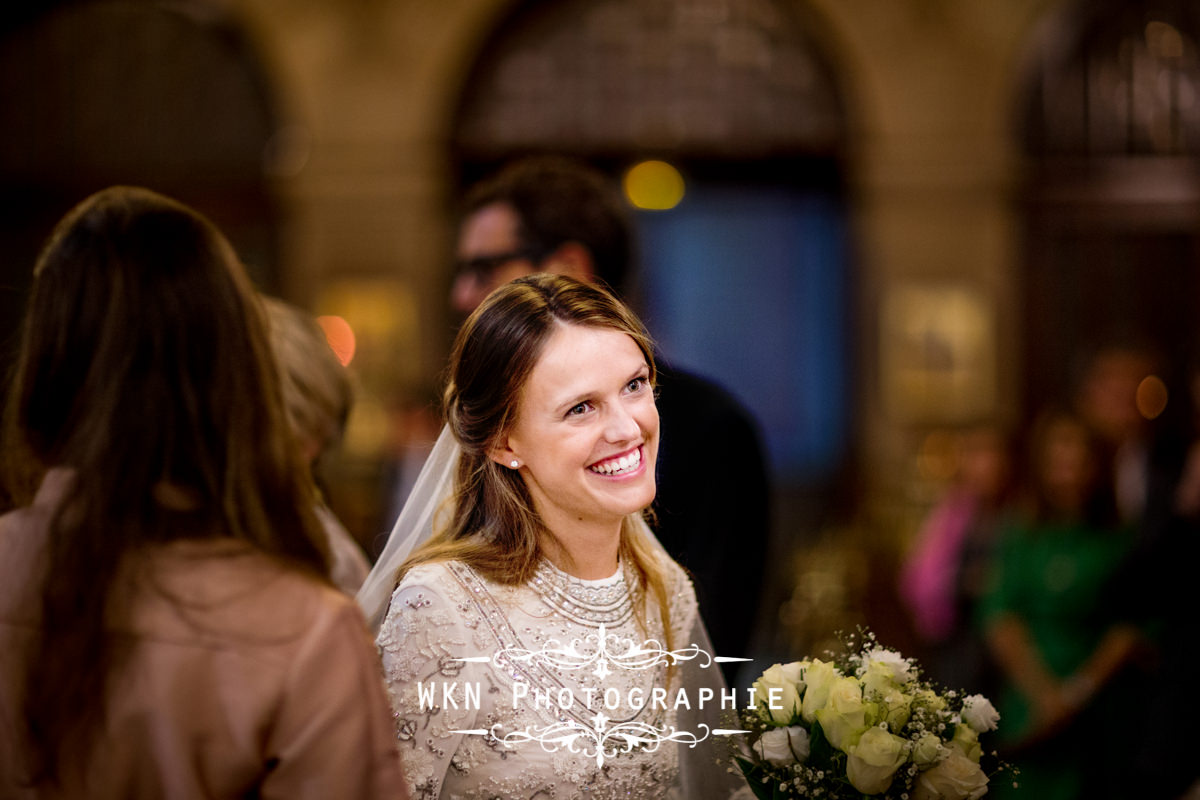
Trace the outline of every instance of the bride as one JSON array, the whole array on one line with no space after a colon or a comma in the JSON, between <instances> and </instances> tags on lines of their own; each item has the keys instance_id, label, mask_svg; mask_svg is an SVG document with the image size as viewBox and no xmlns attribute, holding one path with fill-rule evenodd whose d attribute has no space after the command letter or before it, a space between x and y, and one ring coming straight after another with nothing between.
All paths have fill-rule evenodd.
<instances>
[{"instance_id":1,"label":"bride","mask_svg":"<svg viewBox=\"0 0 1200 800\"><path fill-rule=\"evenodd\" d=\"M455 343L444 401L448 424L359 599L378 633L402 754L413 798L727 797L742 783L726 767L730 744L720 727L722 678L711 657L691 582L650 533L643 516L654 497L659 421L654 398L655 369L650 342L637 317L605 291L564 277L532 274L497 290L465 323Z\"/></svg>"}]
</instances>

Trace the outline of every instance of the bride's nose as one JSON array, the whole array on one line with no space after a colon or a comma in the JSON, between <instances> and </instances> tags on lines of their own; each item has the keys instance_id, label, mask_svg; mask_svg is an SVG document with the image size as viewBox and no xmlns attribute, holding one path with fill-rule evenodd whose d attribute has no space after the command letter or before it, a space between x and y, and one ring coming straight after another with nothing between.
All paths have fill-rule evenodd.
<instances>
[{"instance_id":1,"label":"bride's nose","mask_svg":"<svg viewBox=\"0 0 1200 800\"><path fill-rule=\"evenodd\" d=\"M638 438L641 434L641 429L636 419L623 404L618 403L610 406L606 417L605 436L608 441L615 442L626 441Z\"/></svg>"}]
</instances>

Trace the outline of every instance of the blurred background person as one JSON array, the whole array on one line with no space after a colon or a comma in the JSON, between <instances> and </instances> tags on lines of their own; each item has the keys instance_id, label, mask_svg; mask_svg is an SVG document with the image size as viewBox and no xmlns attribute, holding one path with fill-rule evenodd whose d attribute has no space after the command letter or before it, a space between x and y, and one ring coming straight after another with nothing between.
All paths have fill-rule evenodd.
<instances>
[{"instance_id":1,"label":"blurred background person","mask_svg":"<svg viewBox=\"0 0 1200 800\"><path fill-rule=\"evenodd\" d=\"M995 567L979 613L985 635L1004 680L996 705L1004 722L999 729L1003 750L1019 769L1020 795L1049 800L1104 796L1128 765L1123 738L1112 734L1113 725L1129 712L1130 697L1123 694L1120 679L1142 644L1141 632L1125 621L1124 597L1107 592L1110 580L1135 542L1135 529L1119 520L1102 448L1086 424L1068 411L1046 410L1029 431L1023 501L1018 514L1002 531ZM1009 797L1010 787L999 781L990 790L999 797Z\"/></svg>"},{"instance_id":2,"label":"blurred background person","mask_svg":"<svg viewBox=\"0 0 1200 800\"><path fill-rule=\"evenodd\" d=\"M1149 347L1132 341L1118 341L1099 346L1087 354L1075 389L1076 407L1081 418L1097 435L1099 444L1105 449L1109 472L1101 478L1110 481L1117 512L1122 522L1139 527L1148 515L1157 515L1170 508L1169 490L1164 493L1163 481L1171 482L1171 476L1164 472L1156 449L1150 417L1139 406L1138 392L1146 380L1163 372L1159 359Z\"/></svg>"},{"instance_id":3,"label":"blurred background person","mask_svg":"<svg viewBox=\"0 0 1200 800\"><path fill-rule=\"evenodd\" d=\"M1148 637L1147 654L1136 663L1137 701L1123 708L1132 725L1146 732L1125 752L1115 753L1113 763L1126 769L1110 772L1105 790L1119 796L1179 797L1200 773L1179 744L1192 738L1178 712L1177 676L1196 664L1198 624L1190 610L1180 609L1174 595L1175 587L1187 585L1200 552L1195 501L1196 467L1194 442L1199 418L1195 412L1195 355L1169 364L1142 337L1111 340L1089 353L1076 395L1083 418L1096 432L1113 464L1109 476L1122 521L1134 530L1135 539L1129 553L1108 578L1103 594L1124 599L1113 608L1119 619L1142 630Z\"/></svg>"},{"instance_id":4,"label":"blurred background person","mask_svg":"<svg viewBox=\"0 0 1200 800\"><path fill-rule=\"evenodd\" d=\"M1131 744L1130 758L1135 762L1137 780L1125 794L1171 798L1182 797L1191 785L1191 797L1200 796L1200 767L1188 752L1195 737L1187 715L1180 713L1179 679L1183 675L1193 674L1200 659L1200 624L1191 603L1179 603L1180 593L1194 581L1195 564L1200 563L1200 361L1193 360L1186 366L1180 399L1186 408L1185 421L1173 431L1172 443L1180 452L1179 474L1157 513L1146 516L1134 551L1110 581L1107 591L1126 600L1122 605L1130 621L1146 630L1154 643L1140 687L1139 703L1129 706L1140 735Z\"/></svg>"},{"instance_id":5,"label":"blurred background person","mask_svg":"<svg viewBox=\"0 0 1200 800\"><path fill-rule=\"evenodd\" d=\"M38 260L6 422L4 447L20 508L0 519L0 793L5 798L100 797L316 798L405 796L378 659L357 606L327 582L324 545L308 477L287 427L262 311L232 247L211 223L187 207L147 190L117 187L92 195L62 219Z\"/></svg>"},{"instance_id":6,"label":"blurred background person","mask_svg":"<svg viewBox=\"0 0 1200 800\"><path fill-rule=\"evenodd\" d=\"M662 423L654 530L665 548L694 578L701 611L718 654L748 657L764 575L769 522L769 485L756 422L727 391L708 380L672 366L668 356L659 356L657 403ZM456 311L468 313L496 287L513 278L536 272L548 272L600 283L621 294L636 258L632 225L618 190L602 173L572 159L542 155L513 162L467 191L457 244L458 269L450 296Z\"/></svg>"},{"instance_id":7,"label":"blurred background person","mask_svg":"<svg viewBox=\"0 0 1200 800\"><path fill-rule=\"evenodd\" d=\"M287 418L319 495L321 491L318 479L317 467L322 455L337 445L343 433L353 400L352 388L346 370L331 348L321 327L313 317L301 309L274 298L263 296L262 301L267 312L272 348L278 368ZM315 511L326 535L332 581L341 589L352 596L357 592L371 567L361 547L320 496Z\"/></svg>"},{"instance_id":8,"label":"blurred background person","mask_svg":"<svg viewBox=\"0 0 1200 800\"><path fill-rule=\"evenodd\" d=\"M1012 476L1012 446L1006 432L994 425L978 425L957 432L954 437L954 471L951 482L922 525L912 549L901 568L898 587L916 633L925 647L928 659L925 663L931 677L950 687L988 694L992 685L991 662L974 618L986 586L1002 515L1006 513Z\"/></svg>"}]
</instances>

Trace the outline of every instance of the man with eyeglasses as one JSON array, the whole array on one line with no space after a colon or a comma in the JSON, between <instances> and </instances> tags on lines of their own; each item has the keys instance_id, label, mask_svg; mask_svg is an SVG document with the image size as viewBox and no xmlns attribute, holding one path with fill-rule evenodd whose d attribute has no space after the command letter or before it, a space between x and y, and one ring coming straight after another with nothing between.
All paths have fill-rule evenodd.
<instances>
[{"instance_id":1,"label":"man with eyeglasses","mask_svg":"<svg viewBox=\"0 0 1200 800\"><path fill-rule=\"evenodd\" d=\"M582 164L558 157L534 157L515 162L494 176L474 186L466 196L457 247L457 268L451 299L455 310L467 315L494 289L520 275L543 272L566 275L584 281L599 280L620 294L633 254L631 225L622 200L605 176Z\"/></svg>"},{"instance_id":2,"label":"man with eyeglasses","mask_svg":"<svg viewBox=\"0 0 1200 800\"><path fill-rule=\"evenodd\" d=\"M732 395L710 381L673 367L659 354L658 399L661 426L655 530L667 551L692 574L701 610L718 654L747 658L764 580L769 518L766 468L756 422ZM453 308L466 315L494 289L516 277L537 272L549 272L602 283L622 295L633 258L633 225L618 189L605 175L586 165L566 158L543 156L515 161L467 191L457 242L457 268L451 294Z\"/></svg>"}]
</instances>

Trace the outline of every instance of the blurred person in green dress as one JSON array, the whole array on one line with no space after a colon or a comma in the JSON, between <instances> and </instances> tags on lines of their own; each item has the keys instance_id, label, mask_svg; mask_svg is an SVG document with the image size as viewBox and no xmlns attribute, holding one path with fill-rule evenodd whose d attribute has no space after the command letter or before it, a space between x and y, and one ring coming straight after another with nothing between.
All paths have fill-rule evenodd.
<instances>
[{"instance_id":1,"label":"blurred person in green dress","mask_svg":"<svg viewBox=\"0 0 1200 800\"><path fill-rule=\"evenodd\" d=\"M1019 768L1020 797L1048 800L1114 796L1091 788L1124 767L1116 760L1104 757L1114 746L1120 718L1104 712L1121 692L1120 677L1140 650L1141 634L1124 620L1108 583L1135 542L1134 528L1119 521L1101 449L1082 420L1064 411L1049 411L1040 417L1029 434L1028 492L1003 527L994 571L980 610L984 634L1002 674L1003 687L996 703L1001 715L1002 754ZM998 780L994 795L1007 797L1010 785Z\"/></svg>"}]
</instances>

